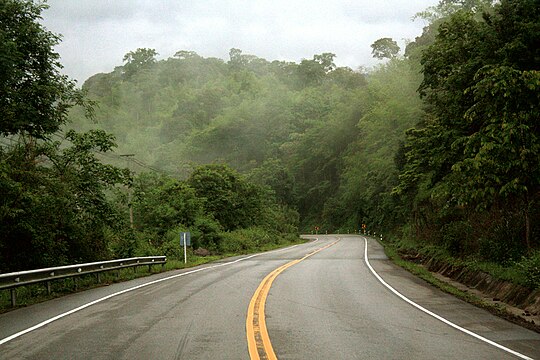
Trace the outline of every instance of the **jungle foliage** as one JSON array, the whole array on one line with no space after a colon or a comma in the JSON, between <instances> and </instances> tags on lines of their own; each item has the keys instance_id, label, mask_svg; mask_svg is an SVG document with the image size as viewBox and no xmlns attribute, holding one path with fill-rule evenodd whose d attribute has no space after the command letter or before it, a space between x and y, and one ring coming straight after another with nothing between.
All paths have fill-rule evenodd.
<instances>
[{"instance_id":1,"label":"jungle foliage","mask_svg":"<svg viewBox=\"0 0 540 360\"><path fill-rule=\"evenodd\" d=\"M115 135L96 127L77 131L71 129L68 113L72 110L91 123L95 121L94 110L107 104L100 99L90 100L86 93L98 90L87 85L82 90L60 72L59 56L53 49L60 39L40 24L40 16L47 6L42 2L7 0L0 3L0 110L2 115L0 125L0 271L12 271L138 255L161 254L179 257L179 231L193 231L194 245L219 253L236 247L226 233L238 233L239 238L247 243L239 247L245 252L265 248L297 233L298 214L279 201L269 188L253 183L226 165L193 166L189 178L182 180L153 173L135 174L126 168L102 161L109 158L131 159L114 152L117 145ZM125 55L120 81L141 81L136 77L154 67L156 52L151 49L138 49ZM152 89L147 89L145 95L151 96ZM129 212L135 214L132 222ZM144 106L155 105L148 101ZM222 245L222 238L229 239ZM182 53L177 56L190 56Z\"/></svg>"},{"instance_id":2,"label":"jungle foliage","mask_svg":"<svg viewBox=\"0 0 540 360\"><path fill-rule=\"evenodd\" d=\"M282 234L313 231L315 225L328 232L356 231L365 223L370 230L444 249L456 257L470 257L504 263L536 264L535 249L540 248L540 155L539 124L540 8L535 0L441 0L438 5L416 15L428 22L423 32L401 52L393 38L381 38L372 44L373 55L383 61L372 70L336 67L335 54L327 52L296 62L270 61L231 48L228 60L203 57L193 51L180 50L172 57L160 60L155 49L141 48L129 52L112 72L92 75L79 90L59 73L58 57L49 47L59 39L43 29L50 70L43 76L53 82L44 95L51 112L44 120L25 115L2 123L1 184L3 188L2 213L2 255L26 238L25 250L50 249L50 259L74 260L67 244L92 244L87 238L93 233L99 252L76 257L130 256L174 249L179 231L193 231L196 244L216 252L258 246L258 239L272 242ZM31 80L13 78L18 73L12 65L2 72L2 91L32 88ZM14 92L2 106L2 111L13 117L15 107L30 107L19 114L32 114L31 104L15 102L26 94ZM20 31L11 25L1 35L13 41L1 42L5 53L24 41L13 38ZM30 1L7 1L25 7L32 23L40 10ZM66 217L51 217L50 207L68 209ZM50 140L57 135L67 139L60 144ZM19 63L26 57L2 56ZM133 225L129 221L129 207L133 211ZM132 174L119 170L127 165Z\"/></svg>"}]
</instances>

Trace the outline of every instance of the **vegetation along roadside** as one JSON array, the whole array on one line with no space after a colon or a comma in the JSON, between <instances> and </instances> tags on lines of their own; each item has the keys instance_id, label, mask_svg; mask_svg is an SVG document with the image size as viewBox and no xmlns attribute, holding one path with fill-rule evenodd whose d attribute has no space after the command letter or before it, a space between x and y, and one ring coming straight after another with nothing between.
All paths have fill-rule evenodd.
<instances>
[{"instance_id":1,"label":"vegetation along roadside","mask_svg":"<svg viewBox=\"0 0 540 360\"><path fill-rule=\"evenodd\" d=\"M518 262L501 266L500 264L485 262L480 263L471 259L467 261L457 259L441 248L429 247L423 247L418 244L391 239L381 242L387 255L394 263L445 292L474 305L485 309L498 316L540 333L540 287L533 285L528 282L530 270L538 272L540 267L528 268ZM529 262L528 258L523 261Z\"/></svg>"},{"instance_id":2,"label":"vegetation along roadside","mask_svg":"<svg viewBox=\"0 0 540 360\"><path fill-rule=\"evenodd\" d=\"M272 237L268 234L261 242L261 231L243 231L239 234L234 232L223 234L229 238L229 250L224 253L216 254L200 249L194 251L192 247L187 249L187 263L184 264L183 249L179 248L179 238L177 242L177 250L169 251L167 262L164 267L154 267L150 270L145 266L136 269L132 268L123 269L116 271L105 272L100 275L100 283L94 274L80 277L75 277L51 282L51 295L48 294L46 284L37 284L17 288L17 303L16 307L11 306L10 290L0 291L0 313L6 312L77 292L143 277L158 273L198 266L230 257L268 251L303 243L307 241L296 236L280 237ZM255 245L248 248L244 244L248 241ZM245 240L250 237L249 241Z\"/></svg>"},{"instance_id":3,"label":"vegetation along roadside","mask_svg":"<svg viewBox=\"0 0 540 360\"><path fill-rule=\"evenodd\" d=\"M537 0L443 0L415 16L426 24L422 32L402 50L392 38L381 38L370 45L381 64L369 69L336 66L336 54L324 51L296 62L264 59L232 47L228 59L208 58L182 48L169 58L161 58L154 48L138 48L127 53L111 71L93 75L80 86L63 74L59 55L54 49L61 40L39 22L47 2L26 0L4 0L0 6L0 272L6 272L135 256L164 255L177 260L178 232L191 231L194 248L201 248L216 256L251 251L314 230L359 229L362 223L378 233L385 231L402 253L441 261L482 272L532 290L540 288L540 110L540 8Z\"/></svg>"}]
</instances>

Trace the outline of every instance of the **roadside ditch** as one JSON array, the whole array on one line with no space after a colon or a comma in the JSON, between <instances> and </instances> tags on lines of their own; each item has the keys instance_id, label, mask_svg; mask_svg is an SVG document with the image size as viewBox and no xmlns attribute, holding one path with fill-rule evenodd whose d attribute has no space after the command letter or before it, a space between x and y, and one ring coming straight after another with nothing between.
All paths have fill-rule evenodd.
<instances>
[{"instance_id":1,"label":"roadside ditch","mask_svg":"<svg viewBox=\"0 0 540 360\"><path fill-rule=\"evenodd\" d=\"M399 250L385 246L388 256L397 264L441 289L477 306L481 307L496 315L534 331L540 333L540 289L532 289L507 281L496 279L489 274L481 271L474 271L463 266L448 263L440 259L423 255L415 252Z\"/></svg>"}]
</instances>

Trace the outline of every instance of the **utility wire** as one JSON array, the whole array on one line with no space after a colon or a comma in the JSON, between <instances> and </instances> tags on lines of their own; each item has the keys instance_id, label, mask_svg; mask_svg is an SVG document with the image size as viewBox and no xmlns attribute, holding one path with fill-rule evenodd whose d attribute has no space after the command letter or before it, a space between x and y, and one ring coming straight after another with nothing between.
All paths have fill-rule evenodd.
<instances>
[{"instance_id":1,"label":"utility wire","mask_svg":"<svg viewBox=\"0 0 540 360\"><path fill-rule=\"evenodd\" d=\"M134 157L135 156L131 156L130 155L129 160L140 167L159 173L166 175L175 175L171 172L170 172L163 170L157 168L147 164L141 160ZM124 159L123 155L113 154L115 153L95 152L100 155L101 155L110 159L119 160Z\"/></svg>"}]
</instances>

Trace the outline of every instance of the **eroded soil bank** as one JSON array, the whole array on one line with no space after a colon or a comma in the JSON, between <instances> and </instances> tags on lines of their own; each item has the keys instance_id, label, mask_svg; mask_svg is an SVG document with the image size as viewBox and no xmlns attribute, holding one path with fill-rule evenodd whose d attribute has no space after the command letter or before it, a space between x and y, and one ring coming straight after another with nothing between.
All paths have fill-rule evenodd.
<instances>
[{"instance_id":1,"label":"eroded soil bank","mask_svg":"<svg viewBox=\"0 0 540 360\"><path fill-rule=\"evenodd\" d=\"M446 263L445 261L431 257L423 257L419 254L400 253L400 256L405 260L414 262L423 266L432 273L437 278L442 281L446 282L464 292L469 293L479 298L488 305L487 308L493 312L510 320L540 333L540 289L533 290L510 282L497 279L486 273L479 271L474 271L465 267Z\"/></svg>"}]
</instances>

